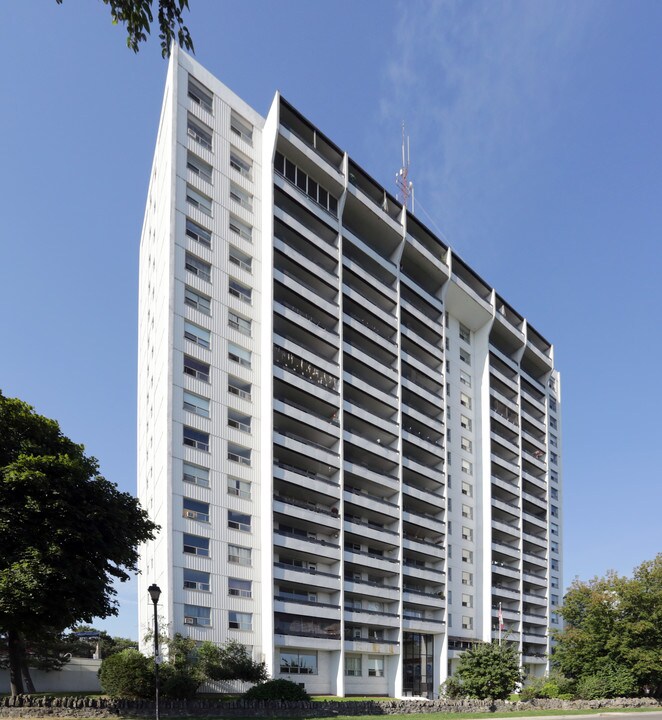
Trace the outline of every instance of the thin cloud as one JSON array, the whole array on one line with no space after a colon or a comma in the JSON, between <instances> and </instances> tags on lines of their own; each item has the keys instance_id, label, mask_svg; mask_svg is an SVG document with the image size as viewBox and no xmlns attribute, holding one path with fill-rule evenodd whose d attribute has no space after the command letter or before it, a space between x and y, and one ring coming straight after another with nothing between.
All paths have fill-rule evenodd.
<instances>
[{"instance_id":1,"label":"thin cloud","mask_svg":"<svg viewBox=\"0 0 662 720\"><path fill-rule=\"evenodd\" d=\"M529 157L555 115L556 100L572 70L575 57L596 7L594 3L454 2L443 0L436 2L400 3L394 34L394 55L386 70L381 108L381 125L391 133L394 124L405 118L412 141L412 167L417 196L449 234L461 226L466 228L468 210L481 205L476 189L488 183L506 183Z\"/></svg>"}]
</instances>

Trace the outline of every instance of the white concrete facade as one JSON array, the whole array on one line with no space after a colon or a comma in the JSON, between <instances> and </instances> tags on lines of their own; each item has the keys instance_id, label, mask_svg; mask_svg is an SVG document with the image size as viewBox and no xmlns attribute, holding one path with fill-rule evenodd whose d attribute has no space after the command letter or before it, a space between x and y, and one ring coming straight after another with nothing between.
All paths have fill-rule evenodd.
<instances>
[{"instance_id":1,"label":"white concrete facade","mask_svg":"<svg viewBox=\"0 0 662 720\"><path fill-rule=\"evenodd\" d=\"M155 581L163 590L160 612L170 631L220 643L236 638L267 663L271 674L302 682L312 694L435 695L465 643L497 637L500 604L505 634L520 645L523 665L532 673L543 673L561 585L560 387L551 345L450 249L277 93L264 119L191 58L176 50L170 62L141 243L138 411L138 484L141 501L161 528L157 540L143 547L139 594L141 627L148 627L152 614L146 587Z\"/></svg>"}]
</instances>

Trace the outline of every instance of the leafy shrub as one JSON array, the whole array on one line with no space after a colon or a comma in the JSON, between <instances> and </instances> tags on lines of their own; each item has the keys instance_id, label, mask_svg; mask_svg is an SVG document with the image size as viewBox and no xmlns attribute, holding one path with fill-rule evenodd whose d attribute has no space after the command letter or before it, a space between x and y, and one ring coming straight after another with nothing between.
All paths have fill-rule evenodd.
<instances>
[{"instance_id":1,"label":"leafy shrub","mask_svg":"<svg viewBox=\"0 0 662 720\"><path fill-rule=\"evenodd\" d=\"M153 661L134 649L127 649L103 659L99 672L99 677L103 692L114 698L150 698L154 697L155 688L153 666Z\"/></svg>"},{"instance_id":2,"label":"leafy shrub","mask_svg":"<svg viewBox=\"0 0 662 720\"><path fill-rule=\"evenodd\" d=\"M607 665L594 674L585 676L580 679L577 686L577 695L582 699L588 700L619 697L631 697L637 695L637 685L633 674L626 668Z\"/></svg>"},{"instance_id":3,"label":"leafy shrub","mask_svg":"<svg viewBox=\"0 0 662 720\"><path fill-rule=\"evenodd\" d=\"M440 695L445 698L450 699L457 699L464 696L463 695L460 684L455 677L449 677L440 687Z\"/></svg>"},{"instance_id":4,"label":"leafy shrub","mask_svg":"<svg viewBox=\"0 0 662 720\"><path fill-rule=\"evenodd\" d=\"M528 679L520 693L520 700L530 700L538 698L551 698L568 700L574 698L574 681L569 679L558 673L554 673L548 676L535 677Z\"/></svg>"},{"instance_id":5,"label":"leafy shrub","mask_svg":"<svg viewBox=\"0 0 662 720\"><path fill-rule=\"evenodd\" d=\"M304 688L289 680L283 679L275 679L254 686L247 691L243 697L247 699L262 700L286 700L284 701L310 700L310 697Z\"/></svg>"},{"instance_id":6,"label":"leafy shrub","mask_svg":"<svg viewBox=\"0 0 662 720\"><path fill-rule=\"evenodd\" d=\"M173 664L163 664L160 668L160 691L163 697L171 699L191 699L195 697L198 687L205 680L196 669L192 667L179 667Z\"/></svg>"}]
</instances>

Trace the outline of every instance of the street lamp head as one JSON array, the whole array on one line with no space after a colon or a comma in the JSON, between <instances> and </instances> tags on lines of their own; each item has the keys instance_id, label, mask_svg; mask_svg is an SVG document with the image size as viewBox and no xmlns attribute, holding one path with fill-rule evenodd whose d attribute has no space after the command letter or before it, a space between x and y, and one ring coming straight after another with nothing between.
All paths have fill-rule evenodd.
<instances>
[{"instance_id":1,"label":"street lamp head","mask_svg":"<svg viewBox=\"0 0 662 720\"><path fill-rule=\"evenodd\" d=\"M158 602L161 594L161 590L157 584L153 584L148 587L148 592L155 606Z\"/></svg>"}]
</instances>

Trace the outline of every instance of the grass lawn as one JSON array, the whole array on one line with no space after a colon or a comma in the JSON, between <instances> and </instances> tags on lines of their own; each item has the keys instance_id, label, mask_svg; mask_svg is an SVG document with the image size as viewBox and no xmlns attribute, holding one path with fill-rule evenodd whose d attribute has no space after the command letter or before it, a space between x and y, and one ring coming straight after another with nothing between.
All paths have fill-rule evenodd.
<instances>
[{"instance_id":1,"label":"grass lawn","mask_svg":"<svg viewBox=\"0 0 662 720\"><path fill-rule=\"evenodd\" d=\"M482 720L487 716L495 720L504 718L523 717L565 716L580 715L602 715L608 713L659 712L661 708L650 707L646 708L616 708L612 709L604 708L584 710L539 710L517 711L502 713L421 713L421 714L350 716L335 715L329 716L335 720L375 720L378 716L388 720L469 720L478 719ZM204 720L228 720L228 717L218 716L209 716ZM255 720L255 717L244 718L232 716L231 720ZM320 720L320 718L308 718L304 715L295 720ZM265 716L272 720L286 720L273 716Z\"/></svg>"}]
</instances>

